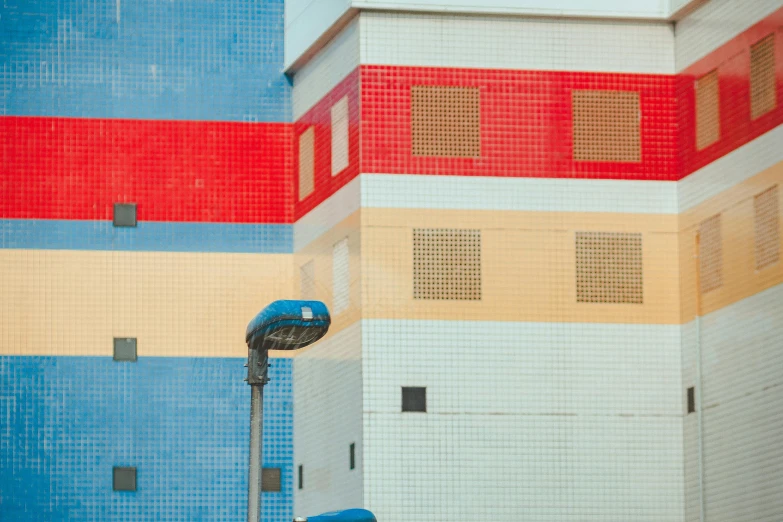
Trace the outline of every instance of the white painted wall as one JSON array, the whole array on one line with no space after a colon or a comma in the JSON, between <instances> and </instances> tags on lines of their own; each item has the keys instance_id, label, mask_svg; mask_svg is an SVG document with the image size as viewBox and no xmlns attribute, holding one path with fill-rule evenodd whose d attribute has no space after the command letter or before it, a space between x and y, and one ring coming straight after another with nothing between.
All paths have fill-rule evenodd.
<instances>
[{"instance_id":1,"label":"white painted wall","mask_svg":"<svg viewBox=\"0 0 783 522\"><path fill-rule=\"evenodd\" d=\"M362 416L361 335L360 322L353 325L331 337L314 345L312 349L295 358L293 367L294 387L294 512L296 516L309 516L347 507L360 507L363 501L362 468ZM352 442L356 444L356 469L349 470L349 447ZM297 490L297 471L300 464L304 465L304 490Z\"/></svg>"},{"instance_id":2,"label":"white painted wall","mask_svg":"<svg viewBox=\"0 0 783 522\"><path fill-rule=\"evenodd\" d=\"M310 48L334 23L350 9L351 0L285 0L285 30L284 53L284 68L288 67Z\"/></svg>"}]
</instances>

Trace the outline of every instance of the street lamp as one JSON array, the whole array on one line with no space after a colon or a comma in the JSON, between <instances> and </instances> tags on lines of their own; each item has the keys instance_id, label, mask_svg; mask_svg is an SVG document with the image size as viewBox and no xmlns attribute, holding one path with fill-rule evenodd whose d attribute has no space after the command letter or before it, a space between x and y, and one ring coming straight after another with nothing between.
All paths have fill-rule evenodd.
<instances>
[{"instance_id":1,"label":"street lamp","mask_svg":"<svg viewBox=\"0 0 783 522\"><path fill-rule=\"evenodd\" d=\"M262 475L261 468L262 462L263 387L268 381L268 350L294 350L310 345L321 338L327 333L330 323L330 316L326 305L318 301L302 301L280 300L272 303L262 310L247 326L246 341L248 345L248 375L246 380L251 387L250 448L248 486L248 522L260 522L260 502Z\"/></svg>"}]
</instances>

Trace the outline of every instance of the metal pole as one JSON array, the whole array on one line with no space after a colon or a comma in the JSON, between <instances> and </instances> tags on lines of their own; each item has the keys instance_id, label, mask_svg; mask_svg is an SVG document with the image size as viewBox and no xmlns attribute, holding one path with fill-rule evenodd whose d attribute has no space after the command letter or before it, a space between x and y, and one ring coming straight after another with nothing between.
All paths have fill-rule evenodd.
<instances>
[{"instance_id":1,"label":"metal pole","mask_svg":"<svg viewBox=\"0 0 783 522\"><path fill-rule=\"evenodd\" d=\"M251 427L250 436L250 450L248 484L248 513L247 518L248 522L260 522L261 508L262 466L262 445L263 441L262 434L263 412L263 385L251 385L251 402L250 423Z\"/></svg>"}]
</instances>

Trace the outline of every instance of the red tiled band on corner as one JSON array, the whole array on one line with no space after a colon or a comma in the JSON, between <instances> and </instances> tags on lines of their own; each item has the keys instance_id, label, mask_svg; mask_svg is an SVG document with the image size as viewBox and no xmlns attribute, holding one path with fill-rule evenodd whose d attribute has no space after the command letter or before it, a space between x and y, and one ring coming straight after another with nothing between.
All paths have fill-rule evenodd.
<instances>
[{"instance_id":1,"label":"red tiled band on corner","mask_svg":"<svg viewBox=\"0 0 783 522\"><path fill-rule=\"evenodd\" d=\"M293 165L295 184L293 197L296 221L321 203L359 174L360 111L359 88L359 67L343 80L293 125ZM332 158L333 140L333 129L332 122L335 115L334 109L344 108L347 102L347 167L344 160L333 162ZM334 172L336 163L341 170ZM338 126L344 129L344 121Z\"/></svg>"},{"instance_id":2,"label":"red tiled band on corner","mask_svg":"<svg viewBox=\"0 0 783 522\"><path fill-rule=\"evenodd\" d=\"M676 92L678 103L679 167L680 179L692 173L783 123L783 7L678 74ZM755 98L764 97L761 104L752 101L752 89ZM752 86L751 76L757 85ZM709 85L716 80L717 85Z\"/></svg>"},{"instance_id":3,"label":"red tiled band on corner","mask_svg":"<svg viewBox=\"0 0 783 522\"><path fill-rule=\"evenodd\" d=\"M0 200L0 218L111 220L114 202L136 202L138 209L138 219L148 221L247 223L292 223L293 217L292 125L288 124L88 119L37 117L0 117L0 144L3 158Z\"/></svg>"},{"instance_id":4,"label":"red tiled band on corner","mask_svg":"<svg viewBox=\"0 0 783 522\"><path fill-rule=\"evenodd\" d=\"M556 178L586 178L652 180L676 180L676 123L675 76L659 75L400 67L361 66L362 112L362 131L361 172L367 173ZM470 90L477 96L480 127L480 146L457 147L457 140L474 139L444 134L438 127L468 125L474 106L468 93L446 92L419 93L422 86ZM584 135L606 133L620 127L633 131L633 136L605 136L604 142L611 150L613 142L623 142L624 151L602 150L601 144L583 144L575 151L574 144L582 124L574 118L581 118L590 129ZM428 127L442 135L438 139L446 142L434 147L418 146L415 132L426 132ZM602 107L615 102L627 116L615 117L615 122L603 120ZM465 122L449 122L451 105L460 105L458 110L470 112ZM421 115L420 105L443 104L448 108L438 115L437 109ZM435 150L439 155L424 155Z\"/></svg>"}]
</instances>

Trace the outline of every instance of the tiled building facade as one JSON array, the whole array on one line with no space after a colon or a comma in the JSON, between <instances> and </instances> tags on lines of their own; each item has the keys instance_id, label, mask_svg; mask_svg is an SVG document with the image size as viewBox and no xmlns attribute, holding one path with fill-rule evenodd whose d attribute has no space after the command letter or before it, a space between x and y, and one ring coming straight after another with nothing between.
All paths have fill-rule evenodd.
<instances>
[{"instance_id":1,"label":"tiled building facade","mask_svg":"<svg viewBox=\"0 0 783 522\"><path fill-rule=\"evenodd\" d=\"M783 305L779 186L783 180L783 6L779 0L671 2L661 13L602 0L593 12L546 11L544 2L499 0L492 9L438 1L419 4L290 0L264 3L112 4L5 5L0 143L3 148L0 261L3 292L0 341L0 513L14 520L235 520L244 518L249 390L243 381L244 325L263 305L277 298L316 298L329 304L334 323L327 338L298 354L274 360L265 413L265 467L280 469L279 491L264 492L265 521L358 505L372 509L380 520L691 521L777 521L783 518L783 385ZM113 491L113 467L136 467L136 492ZM113 361L115 339L135 339L136 361ZM135 210L135 227L117 223L118 211Z\"/></svg>"}]
</instances>

